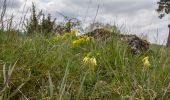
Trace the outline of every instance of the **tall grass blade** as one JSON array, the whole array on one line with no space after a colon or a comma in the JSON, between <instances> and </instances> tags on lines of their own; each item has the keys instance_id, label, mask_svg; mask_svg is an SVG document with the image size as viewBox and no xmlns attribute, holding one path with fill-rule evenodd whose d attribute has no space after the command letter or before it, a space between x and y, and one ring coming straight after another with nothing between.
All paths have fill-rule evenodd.
<instances>
[{"instance_id":1,"label":"tall grass blade","mask_svg":"<svg viewBox=\"0 0 170 100\"><path fill-rule=\"evenodd\" d=\"M49 84L50 94L50 100L54 100L54 95L53 97L54 92L53 94L54 88L54 86L49 72L48 77Z\"/></svg>"},{"instance_id":2,"label":"tall grass blade","mask_svg":"<svg viewBox=\"0 0 170 100\"><path fill-rule=\"evenodd\" d=\"M69 62L71 61L68 61L67 65L63 79L60 87L59 94L59 100L63 100L62 99L65 89L66 85L65 82L67 77L69 73Z\"/></svg>"}]
</instances>

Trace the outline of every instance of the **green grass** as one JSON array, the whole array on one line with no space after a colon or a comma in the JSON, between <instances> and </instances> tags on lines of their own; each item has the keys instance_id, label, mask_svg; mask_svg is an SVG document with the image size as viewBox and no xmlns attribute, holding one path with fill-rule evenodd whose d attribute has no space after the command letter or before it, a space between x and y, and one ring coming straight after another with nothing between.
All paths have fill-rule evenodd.
<instances>
[{"instance_id":1,"label":"green grass","mask_svg":"<svg viewBox=\"0 0 170 100\"><path fill-rule=\"evenodd\" d=\"M169 49L161 46L151 45L152 52L147 52L142 55L132 55L129 51L128 53L127 45L121 41L118 37L112 37L106 41L100 41L92 39L89 41L81 44L77 46L73 46L72 42L78 37L72 36L67 36L67 38L57 40L50 37L48 38L38 35L27 37L19 36L13 33L0 31L0 94L0 98L5 100L10 99L26 99L30 100L38 99L51 100L55 99L60 100L70 99L74 100L85 99L105 99L118 100L123 99L127 100L132 99L136 99L155 100L153 99L164 100L170 98L170 72L170 57ZM89 67L83 64L83 58L87 56L89 53L91 57L95 57L97 61L97 65L94 71L90 70ZM150 68L146 68L143 64L142 59L147 56L149 56L149 60L151 64Z\"/></svg>"}]
</instances>

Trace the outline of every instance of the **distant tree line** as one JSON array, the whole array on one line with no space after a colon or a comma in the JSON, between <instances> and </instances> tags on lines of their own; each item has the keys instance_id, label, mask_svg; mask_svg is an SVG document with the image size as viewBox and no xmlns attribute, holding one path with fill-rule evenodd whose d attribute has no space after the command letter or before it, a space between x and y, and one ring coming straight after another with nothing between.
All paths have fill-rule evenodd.
<instances>
[{"instance_id":1,"label":"distant tree line","mask_svg":"<svg viewBox=\"0 0 170 100\"><path fill-rule=\"evenodd\" d=\"M45 15L42 11L38 12L37 11L35 6L33 2L31 12L31 16L29 20L27 20L27 22L25 26L26 28L26 30L25 30L28 35L37 34L41 34L47 36L53 35L56 34L61 34L59 35L66 33L66 32L70 32L72 28L76 27L76 26L80 25L80 21L76 18L69 18L63 15L63 16L65 20L64 22L57 24L55 23L56 19L52 19L51 14L48 14L46 17Z\"/></svg>"},{"instance_id":2,"label":"distant tree line","mask_svg":"<svg viewBox=\"0 0 170 100\"><path fill-rule=\"evenodd\" d=\"M53 33L55 24L55 20L57 19L53 19L52 21L51 16L49 13L47 17L42 13L42 11L39 12L39 14L37 14L36 9L34 3L32 5L31 16L29 21L28 19L26 26L25 24L26 28L26 32L29 36L30 35L37 33L40 33L44 35L47 35Z\"/></svg>"},{"instance_id":3,"label":"distant tree line","mask_svg":"<svg viewBox=\"0 0 170 100\"><path fill-rule=\"evenodd\" d=\"M95 29L104 28L110 29L112 31L117 30L115 31L119 31L115 25L108 24L104 24L100 22L94 22L85 27L85 29L81 28L83 27L81 22L79 19L66 16L64 14L60 13L59 13L64 19L64 21L56 23L56 18L52 18L51 14L44 14L42 10L40 11L37 10L35 5L36 4L32 3L31 11L31 15L30 18L26 19L23 20L25 21L20 21L24 26L24 28L25 29L20 30L17 28L12 27L12 26L16 26L18 25L13 25L13 16L9 19L9 23L6 24L9 26L5 26L3 22L4 17L6 12L7 1L5 0L4 0L2 9L1 7L0 10L1 10L0 19L0 30L4 30L13 31L17 33L23 33L23 30L24 30L24 35L32 36L32 35L36 34L40 34L45 36L58 35L62 35L68 32L71 32L71 30L76 29L81 33L86 33L95 30ZM20 22L19 25L20 27Z\"/></svg>"}]
</instances>

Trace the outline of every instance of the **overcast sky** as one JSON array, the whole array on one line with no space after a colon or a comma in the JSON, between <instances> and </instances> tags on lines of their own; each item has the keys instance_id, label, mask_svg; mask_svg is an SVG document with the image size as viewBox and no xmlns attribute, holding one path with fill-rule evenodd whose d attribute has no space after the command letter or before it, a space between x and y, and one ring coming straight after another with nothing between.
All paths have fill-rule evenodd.
<instances>
[{"instance_id":1,"label":"overcast sky","mask_svg":"<svg viewBox=\"0 0 170 100\"><path fill-rule=\"evenodd\" d=\"M14 13L14 17L19 20L21 15L22 17L22 13L25 13L28 8L31 8L31 3L34 2L39 10L41 9L46 13L51 13L53 17L57 17L58 21L62 19L62 18L58 12L59 12L67 16L74 17L76 17L83 21L84 21L85 18L85 23L91 23L93 20L95 16L97 10L98 4L99 6L99 11L97 16L96 21L107 23L116 23L123 33L128 34L146 35L148 36L148 40L153 43L165 44L168 34L168 26L167 28L168 23L170 23L169 19L170 19L169 15L162 19L159 19L158 16L157 12L155 10L157 7L157 0L26 0L7 0L9 1L8 6L10 11L8 11L8 16L10 16L10 14ZM26 2L26 7L24 11L22 10ZM0 0L0 8L2 5L2 1L4 0Z\"/></svg>"}]
</instances>

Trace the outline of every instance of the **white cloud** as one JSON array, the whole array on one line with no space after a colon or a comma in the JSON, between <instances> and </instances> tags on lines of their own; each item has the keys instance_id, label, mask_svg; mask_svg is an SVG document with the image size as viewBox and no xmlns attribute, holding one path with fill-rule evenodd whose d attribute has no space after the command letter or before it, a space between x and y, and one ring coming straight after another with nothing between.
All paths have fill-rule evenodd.
<instances>
[{"instance_id":1,"label":"white cloud","mask_svg":"<svg viewBox=\"0 0 170 100\"><path fill-rule=\"evenodd\" d=\"M157 14L155 10L157 6L157 0L27 0L27 3L26 8L31 8L32 3L33 1L36 5L38 9L42 9L46 14L51 13L53 17L57 17L58 21L62 18L59 14L58 12L60 12L67 16L80 18L83 19L86 15L86 23L88 23L92 22L96 13L97 7L99 5L100 5L99 12L96 21L100 21L108 23L117 23L121 28L123 25L123 31L134 34L139 34L139 36L142 32L143 34L147 34L148 36L149 41L154 42L157 42L157 41L155 41L155 35L156 37L158 32L158 42L160 44L161 44L167 39L168 31L167 24L168 26L168 21L169 17L165 17L164 19L159 19ZM15 6L15 12L17 13L21 13L24 5L25 0L17 0L21 2L21 6L17 9ZM17 18L23 14L16 14ZM88 6L90 8L87 10Z\"/></svg>"}]
</instances>

